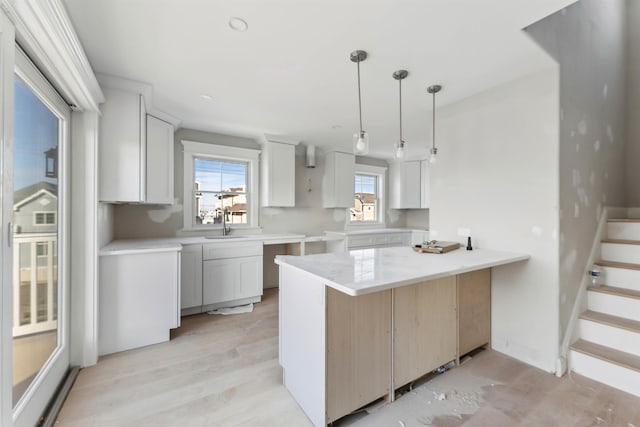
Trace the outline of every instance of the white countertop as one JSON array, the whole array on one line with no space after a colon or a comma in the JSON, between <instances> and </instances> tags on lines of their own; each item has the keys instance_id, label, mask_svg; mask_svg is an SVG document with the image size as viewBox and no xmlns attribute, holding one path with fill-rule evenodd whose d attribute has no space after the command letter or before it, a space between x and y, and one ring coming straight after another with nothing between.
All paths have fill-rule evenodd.
<instances>
[{"instance_id":1,"label":"white countertop","mask_svg":"<svg viewBox=\"0 0 640 427\"><path fill-rule=\"evenodd\" d=\"M530 255L482 249L467 251L463 248L442 254L417 253L410 247L389 247L391 248L359 249L347 252L312 255L302 257L277 255L275 262L280 265L289 266L305 272L323 280L326 285L352 296L356 296L439 278L528 259Z\"/></svg>"},{"instance_id":2,"label":"white countertop","mask_svg":"<svg viewBox=\"0 0 640 427\"><path fill-rule=\"evenodd\" d=\"M175 251L181 250L182 245L197 244L216 244L223 245L232 242L251 242L262 241L265 245L292 243L307 241L307 236L301 234L285 233L279 234L264 234L246 235L236 238L223 238L211 239L203 236L142 239L114 240L100 249L99 254L103 256L128 254L129 253L141 253ZM314 236L309 239L316 239L322 236Z\"/></svg>"}]
</instances>

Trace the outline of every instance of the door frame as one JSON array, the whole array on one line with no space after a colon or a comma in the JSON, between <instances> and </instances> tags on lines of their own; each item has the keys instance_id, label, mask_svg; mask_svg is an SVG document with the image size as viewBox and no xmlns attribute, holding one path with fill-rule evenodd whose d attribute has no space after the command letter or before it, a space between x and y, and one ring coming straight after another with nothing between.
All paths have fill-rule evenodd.
<instances>
[{"instance_id":1,"label":"door frame","mask_svg":"<svg viewBox=\"0 0 640 427\"><path fill-rule=\"evenodd\" d=\"M69 243L70 237L69 162L69 155L71 120L71 112L69 107L38 69L21 49L17 46L15 56L15 73L50 110L59 120L58 136L59 140L58 151L58 233L57 237L58 253L58 299L57 346L43 367L34 379L14 408L13 420L14 426L34 426L69 369L70 361L70 337L69 333L70 317L70 260Z\"/></svg>"}]
</instances>

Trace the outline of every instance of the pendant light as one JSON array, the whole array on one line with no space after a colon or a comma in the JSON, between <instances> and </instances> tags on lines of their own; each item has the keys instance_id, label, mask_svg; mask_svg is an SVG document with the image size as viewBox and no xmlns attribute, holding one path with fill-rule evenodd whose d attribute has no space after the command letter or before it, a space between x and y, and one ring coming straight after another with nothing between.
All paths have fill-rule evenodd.
<instances>
[{"instance_id":1,"label":"pendant light","mask_svg":"<svg viewBox=\"0 0 640 427\"><path fill-rule=\"evenodd\" d=\"M439 85L432 85L427 88L428 93L432 94L433 98L432 109L432 147L430 151L429 163L436 163L437 159L437 149L435 145L435 124L436 116L435 118L436 113L435 102L435 94L439 92L443 87Z\"/></svg>"},{"instance_id":2,"label":"pendant light","mask_svg":"<svg viewBox=\"0 0 640 427\"><path fill-rule=\"evenodd\" d=\"M408 71L404 70L398 70L393 73L393 78L397 80L399 84L399 142L395 146L395 159L400 161L404 160L406 152L406 144L402 136L402 80L408 76Z\"/></svg>"},{"instance_id":3,"label":"pendant light","mask_svg":"<svg viewBox=\"0 0 640 427\"><path fill-rule=\"evenodd\" d=\"M353 143L354 141L354 153L357 155L366 155L369 151L369 143L368 134L363 130L362 121L361 85L360 82L360 62L364 61L367 57L367 53L362 50L358 50L351 52L350 57L351 61L357 64L358 94L359 116L359 132L354 134Z\"/></svg>"}]
</instances>

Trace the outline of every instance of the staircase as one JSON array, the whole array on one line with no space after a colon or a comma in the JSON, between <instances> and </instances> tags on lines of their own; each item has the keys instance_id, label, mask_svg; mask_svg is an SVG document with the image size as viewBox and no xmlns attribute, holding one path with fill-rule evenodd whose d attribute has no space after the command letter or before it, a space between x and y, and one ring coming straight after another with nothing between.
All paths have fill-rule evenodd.
<instances>
[{"instance_id":1,"label":"staircase","mask_svg":"<svg viewBox=\"0 0 640 427\"><path fill-rule=\"evenodd\" d=\"M569 358L570 368L574 372L640 397L640 219L609 219L607 225L607 238L601 241L601 261L596 263L602 273L598 285L587 289L587 310L580 315L577 326L579 339L570 346Z\"/></svg>"}]
</instances>

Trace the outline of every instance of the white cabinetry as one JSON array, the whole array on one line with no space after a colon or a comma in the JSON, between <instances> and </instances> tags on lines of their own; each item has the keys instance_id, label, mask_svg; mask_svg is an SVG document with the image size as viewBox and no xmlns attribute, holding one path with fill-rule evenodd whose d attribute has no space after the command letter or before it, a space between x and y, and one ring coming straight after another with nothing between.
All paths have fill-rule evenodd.
<instances>
[{"instance_id":1,"label":"white cabinetry","mask_svg":"<svg viewBox=\"0 0 640 427\"><path fill-rule=\"evenodd\" d=\"M394 209L416 209L429 207L429 169L427 161L408 161L393 163L390 167L390 207Z\"/></svg>"},{"instance_id":2,"label":"white cabinetry","mask_svg":"<svg viewBox=\"0 0 640 427\"><path fill-rule=\"evenodd\" d=\"M326 247L328 252L342 252L354 249L375 248L399 246L407 246L411 244L412 240L412 232L408 230L404 231L381 230L368 233L360 232L356 234L347 234L343 240L331 240L326 242Z\"/></svg>"},{"instance_id":3,"label":"white cabinetry","mask_svg":"<svg viewBox=\"0 0 640 427\"><path fill-rule=\"evenodd\" d=\"M263 145L261 168L261 205L264 207L295 207L295 147L299 141L292 141L279 137L265 135L266 139Z\"/></svg>"},{"instance_id":4,"label":"white cabinetry","mask_svg":"<svg viewBox=\"0 0 640 427\"><path fill-rule=\"evenodd\" d=\"M179 303L180 299L180 248L165 251L141 252L101 255L100 260L99 305L99 354L103 355L166 341L170 339L170 329L179 327L180 317Z\"/></svg>"},{"instance_id":5,"label":"white cabinetry","mask_svg":"<svg viewBox=\"0 0 640 427\"><path fill-rule=\"evenodd\" d=\"M353 206L354 202L354 180L355 156L351 153L347 153L335 151L326 154L325 165L325 170L323 180L323 208L348 208Z\"/></svg>"},{"instance_id":6,"label":"white cabinetry","mask_svg":"<svg viewBox=\"0 0 640 427\"><path fill-rule=\"evenodd\" d=\"M144 201L146 174L145 166L146 138L146 113L144 100L142 95L121 90L104 87L103 92L107 101L102 105L102 114L100 126L99 155L99 197L101 201L110 202L140 202Z\"/></svg>"},{"instance_id":7,"label":"white cabinetry","mask_svg":"<svg viewBox=\"0 0 640 427\"><path fill-rule=\"evenodd\" d=\"M203 310L208 310L219 307L246 304L250 302L259 302L263 292L263 242L233 242L222 245L212 244L203 246L202 279L202 302Z\"/></svg>"},{"instance_id":8,"label":"white cabinetry","mask_svg":"<svg viewBox=\"0 0 640 427\"><path fill-rule=\"evenodd\" d=\"M174 130L173 125L150 115L147 115L146 171L146 203L163 204L172 204L174 196Z\"/></svg>"},{"instance_id":9,"label":"white cabinetry","mask_svg":"<svg viewBox=\"0 0 640 427\"><path fill-rule=\"evenodd\" d=\"M99 201L127 203L164 203L169 204L173 202L173 126L154 117L147 117L144 98L141 94L104 86L103 91L106 101L102 106L102 114L100 126L99 155Z\"/></svg>"},{"instance_id":10,"label":"white cabinetry","mask_svg":"<svg viewBox=\"0 0 640 427\"><path fill-rule=\"evenodd\" d=\"M183 246L181 260L181 302L180 306L182 310L202 306L202 245L187 245Z\"/></svg>"}]
</instances>

